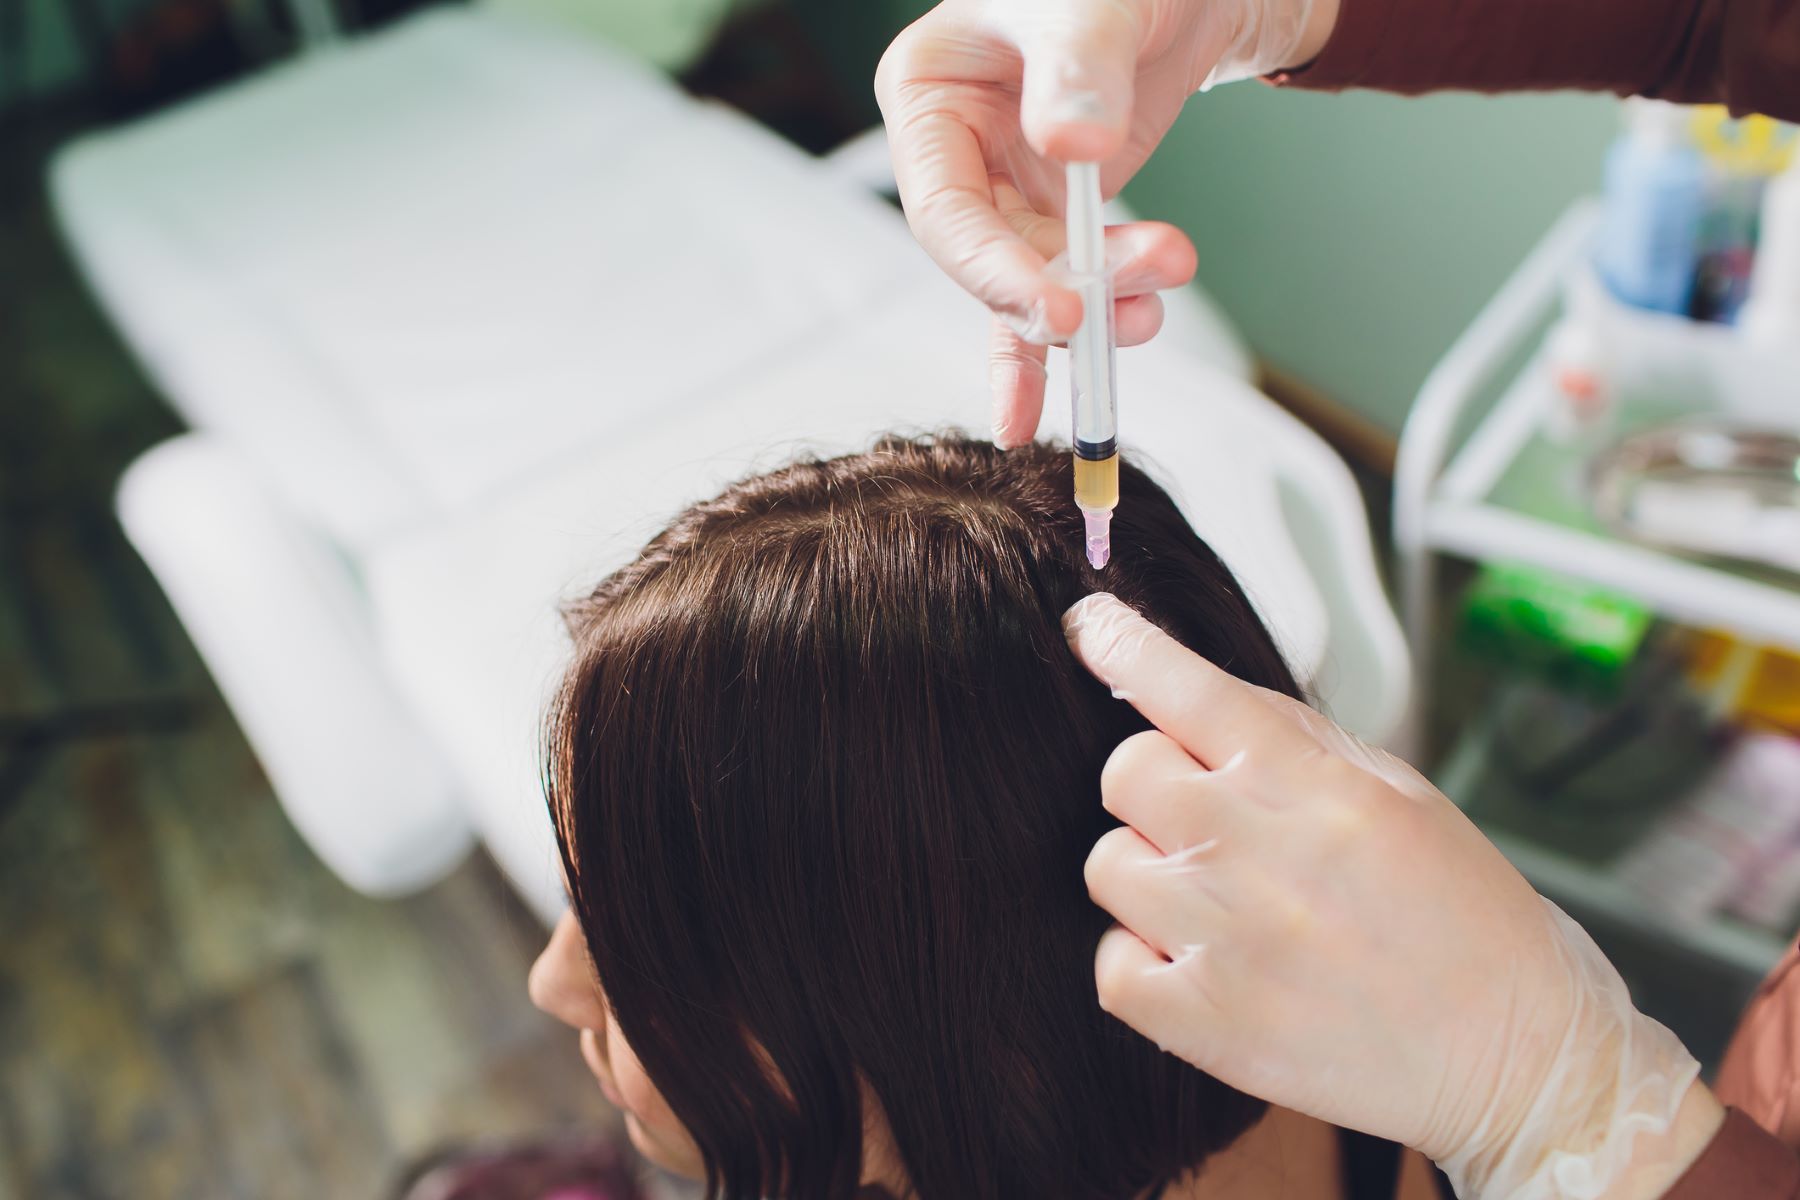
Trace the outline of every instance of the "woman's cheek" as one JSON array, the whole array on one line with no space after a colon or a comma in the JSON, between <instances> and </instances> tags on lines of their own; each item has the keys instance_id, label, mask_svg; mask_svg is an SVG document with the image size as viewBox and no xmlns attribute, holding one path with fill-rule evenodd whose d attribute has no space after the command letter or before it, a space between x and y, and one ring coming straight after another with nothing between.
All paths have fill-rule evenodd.
<instances>
[{"instance_id":1,"label":"woman's cheek","mask_svg":"<svg viewBox=\"0 0 1800 1200\"><path fill-rule=\"evenodd\" d=\"M649 1077L619 1030L617 1023L609 1018L607 1025L607 1057L613 1081L619 1092L629 1117L628 1129L637 1148L658 1165L684 1176L699 1178L704 1175L704 1165L697 1146Z\"/></svg>"}]
</instances>

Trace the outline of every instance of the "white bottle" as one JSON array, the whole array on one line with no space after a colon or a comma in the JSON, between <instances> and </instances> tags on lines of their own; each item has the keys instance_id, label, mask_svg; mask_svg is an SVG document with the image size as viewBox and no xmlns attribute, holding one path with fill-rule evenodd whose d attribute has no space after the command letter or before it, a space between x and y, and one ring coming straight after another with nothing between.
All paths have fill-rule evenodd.
<instances>
[{"instance_id":1,"label":"white bottle","mask_svg":"<svg viewBox=\"0 0 1800 1200\"><path fill-rule=\"evenodd\" d=\"M1551 441L1587 454L1599 448L1613 430L1616 405L1603 334L1593 314L1573 311L1557 323L1546 338L1544 356L1552 393L1551 404L1545 416L1545 432Z\"/></svg>"},{"instance_id":2,"label":"white bottle","mask_svg":"<svg viewBox=\"0 0 1800 1200\"><path fill-rule=\"evenodd\" d=\"M1800 350L1800 153L1788 168L1767 184L1761 212L1761 230L1749 295L1738 322L1745 338L1756 344Z\"/></svg>"}]
</instances>

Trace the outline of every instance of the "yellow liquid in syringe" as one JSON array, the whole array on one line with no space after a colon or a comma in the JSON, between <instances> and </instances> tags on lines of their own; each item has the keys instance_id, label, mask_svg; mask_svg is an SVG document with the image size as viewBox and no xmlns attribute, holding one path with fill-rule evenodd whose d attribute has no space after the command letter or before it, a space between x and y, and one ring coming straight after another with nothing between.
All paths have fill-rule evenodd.
<instances>
[{"instance_id":1,"label":"yellow liquid in syringe","mask_svg":"<svg viewBox=\"0 0 1800 1200\"><path fill-rule=\"evenodd\" d=\"M1085 510L1092 509L1112 510L1119 504L1119 491L1118 454L1114 453L1104 459L1092 460L1074 456L1074 495L1077 505Z\"/></svg>"}]
</instances>

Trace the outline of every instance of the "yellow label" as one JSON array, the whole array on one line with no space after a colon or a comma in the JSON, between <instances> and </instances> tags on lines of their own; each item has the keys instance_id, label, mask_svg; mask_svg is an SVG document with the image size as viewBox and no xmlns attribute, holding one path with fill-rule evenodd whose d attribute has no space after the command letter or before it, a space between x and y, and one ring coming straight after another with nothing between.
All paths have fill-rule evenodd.
<instances>
[{"instance_id":1,"label":"yellow label","mask_svg":"<svg viewBox=\"0 0 1800 1200\"><path fill-rule=\"evenodd\" d=\"M1795 153L1795 135L1778 121L1762 115L1751 115L1735 120L1722 105L1709 105L1696 108L1690 127L1696 142L1705 155L1724 169L1754 175L1772 175L1785 169Z\"/></svg>"}]
</instances>

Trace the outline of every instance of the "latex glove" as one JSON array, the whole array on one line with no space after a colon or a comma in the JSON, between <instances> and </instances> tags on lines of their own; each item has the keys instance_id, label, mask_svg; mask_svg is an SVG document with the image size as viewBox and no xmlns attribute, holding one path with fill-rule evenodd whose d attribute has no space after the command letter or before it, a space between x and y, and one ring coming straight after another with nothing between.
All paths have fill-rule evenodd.
<instances>
[{"instance_id":1,"label":"latex glove","mask_svg":"<svg viewBox=\"0 0 1800 1200\"><path fill-rule=\"evenodd\" d=\"M1303 704L1242 682L1195 655L1109 595L1078 602L1064 620L1073 647L1086 666L1158 727L1120 744L1101 778L1105 806L1127 824L1099 840L1086 867L1091 895L1122 923L1103 938L1095 964L1101 1005L1164 1047L1226 1083L1280 1105L1414 1147L1439 1163L1467 1198L1659 1196L1715 1133L1723 1112L1697 1079L1698 1064L1669 1030L1635 1010L1622 979L1581 928L1537 894L1452 803L1406 764L1363 744Z\"/></svg>"},{"instance_id":2,"label":"latex glove","mask_svg":"<svg viewBox=\"0 0 1800 1200\"><path fill-rule=\"evenodd\" d=\"M1029 441L1037 427L1043 400L1045 346L1066 339L1081 323L1080 296L1045 279L1044 265L1063 249L1063 166L1068 160L1102 162L1102 189L1109 198L1138 170L1173 122L1186 98L1205 84L1296 65L1316 55L1335 21L1338 0L945 0L896 38L877 68L876 91L888 130L901 200L916 236L940 266L995 313L992 361L995 441L1004 446ZM1109 230L1109 261L1121 265L1115 312L1120 344L1146 341L1161 326L1162 308L1155 291L1187 283L1194 270L1193 245L1172 226L1149 222Z\"/></svg>"}]
</instances>

